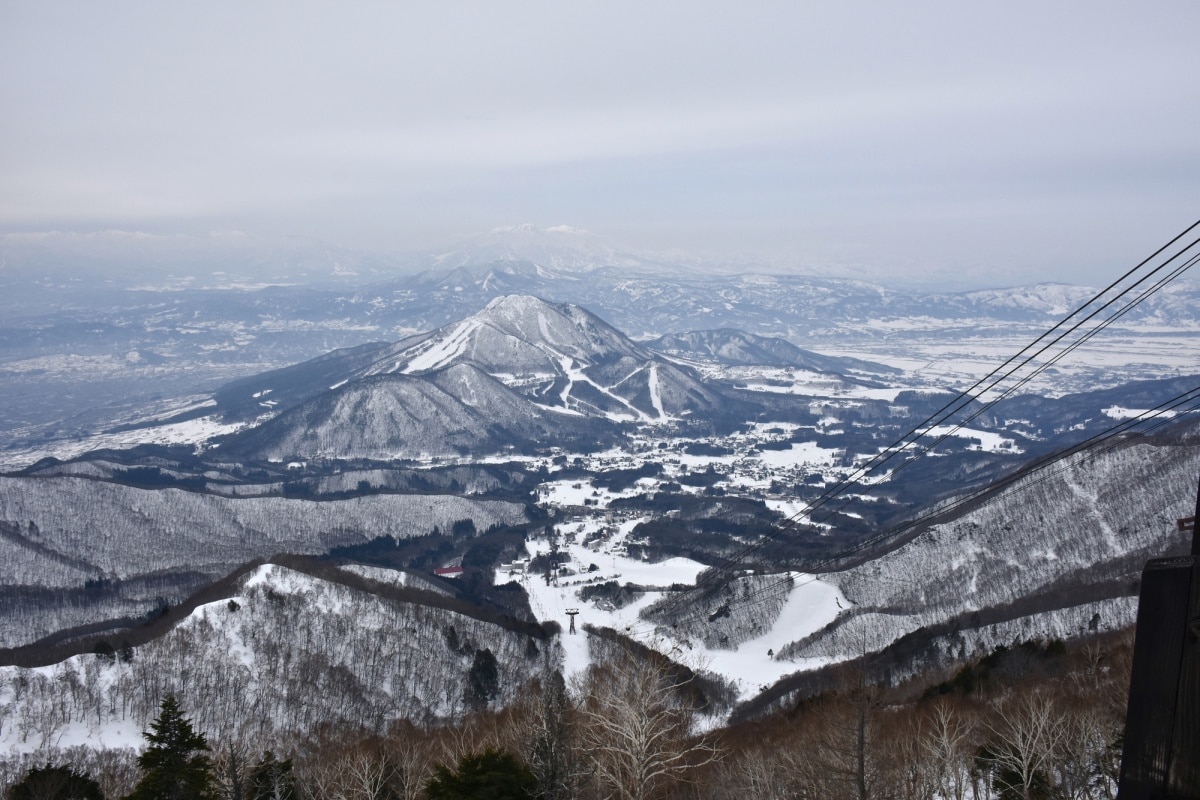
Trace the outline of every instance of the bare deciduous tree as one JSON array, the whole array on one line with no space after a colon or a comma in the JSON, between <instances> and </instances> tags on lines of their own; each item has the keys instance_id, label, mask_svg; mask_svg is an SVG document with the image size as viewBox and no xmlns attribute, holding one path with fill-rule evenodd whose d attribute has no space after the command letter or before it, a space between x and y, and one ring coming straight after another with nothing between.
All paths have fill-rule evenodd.
<instances>
[{"instance_id":1,"label":"bare deciduous tree","mask_svg":"<svg viewBox=\"0 0 1200 800\"><path fill-rule=\"evenodd\" d=\"M988 725L990 740L986 749L985 761L992 767L994 784L1002 792L1028 800L1032 800L1038 792L1053 780L1055 766L1062 754L1063 746L1069 732L1070 724L1053 696L1043 688L1015 693L996 706L994 718Z\"/></svg>"},{"instance_id":2,"label":"bare deciduous tree","mask_svg":"<svg viewBox=\"0 0 1200 800\"><path fill-rule=\"evenodd\" d=\"M879 716L882 705L882 690L866 682L861 672L855 671L846 676L843 692L828 697L815 708L806 723L815 726L814 758L821 772L820 779L832 796L868 800L876 795L876 788L882 780L880 756L884 750L879 747Z\"/></svg>"},{"instance_id":3,"label":"bare deciduous tree","mask_svg":"<svg viewBox=\"0 0 1200 800\"><path fill-rule=\"evenodd\" d=\"M433 741L427 734L410 725L404 725L393 731L387 741L388 751L397 773L394 782L397 797L401 800L419 800L423 795L423 787L431 775L434 761L433 754Z\"/></svg>"},{"instance_id":4,"label":"bare deciduous tree","mask_svg":"<svg viewBox=\"0 0 1200 800\"><path fill-rule=\"evenodd\" d=\"M232 742L228 741L218 748L213 760L214 772L214 782L217 793L224 800L243 800L244 795L246 760L244 748Z\"/></svg>"},{"instance_id":5,"label":"bare deciduous tree","mask_svg":"<svg viewBox=\"0 0 1200 800\"><path fill-rule=\"evenodd\" d=\"M918 719L916 738L932 776L938 795L948 800L966 800L973 790L972 774L974 758L979 746L979 736L974 713L965 709L962 704L948 698L940 698Z\"/></svg>"},{"instance_id":6,"label":"bare deciduous tree","mask_svg":"<svg viewBox=\"0 0 1200 800\"><path fill-rule=\"evenodd\" d=\"M584 698L580 708L581 734L584 750L591 762L601 797L623 800L648 800L659 795L666 786L686 780L689 771L717 760L722 756L717 746L704 738L692 738L690 728L693 714L680 695L685 683L674 677L668 665L638 659L627 654L613 663L593 667L584 688Z\"/></svg>"},{"instance_id":7,"label":"bare deciduous tree","mask_svg":"<svg viewBox=\"0 0 1200 800\"><path fill-rule=\"evenodd\" d=\"M537 796L543 800L568 800L577 796L579 789L590 772L582 757L575 711L561 672L553 668L547 657L537 694L531 698L524 717L526 732L524 736L526 760L538 781Z\"/></svg>"},{"instance_id":8,"label":"bare deciduous tree","mask_svg":"<svg viewBox=\"0 0 1200 800\"><path fill-rule=\"evenodd\" d=\"M299 783L305 787L305 794L315 800L389 800L397 794L395 787L398 782L398 769L383 747L377 741L363 741L349 746L327 745L320 750L318 756L310 761L300 776Z\"/></svg>"},{"instance_id":9,"label":"bare deciduous tree","mask_svg":"<svg viewBox=\"0 0 1200 800\"><path fill-rule=\"evenodd\" d=\"M399 776L395 765L387 754L374 747L359 747L347 754L342 760L342 771L347 800L386 800L394 796L393 785Z\"/></svg>"},{"instance_id":10,"label":"bare deciduous tree","mask_svg":"<svg viewBox=\"0 0 1200 800\"><path fill-rule=\"evenodd\" d=\"M750 747L741 751L736 758L728 759L722 764L718 781L724 791L712 793L717 797L753 798L757 800L791 800L796 797L796 775L789 762L794 753L790 747L786 747L780 742L772 742L768 745Z\"/></svg>"}]
</instances>

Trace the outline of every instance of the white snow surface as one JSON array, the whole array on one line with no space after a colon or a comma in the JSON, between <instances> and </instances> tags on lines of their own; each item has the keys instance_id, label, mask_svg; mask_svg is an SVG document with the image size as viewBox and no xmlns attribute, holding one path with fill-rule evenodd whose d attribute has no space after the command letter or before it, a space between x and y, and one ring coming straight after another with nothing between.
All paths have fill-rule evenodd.
<instances>
[{"instance_id":1,"label":"white snow surface","mask_svg":"<svg viewBox=\"0 0 1200 800\"><path fill-rule=\"evenodd\" d=\"M708 669L724 676L736 686L741 700L748 699L787 675L801 670L817 668L833 661L825 658L811 658L792 661L774 659L773 654L779 654L786 645L819 630L834 619L849 603L836 587L804 573L791 573L794 583L785 606L770 630L758 638L742 643L734 650L710 649L704 651Z\"/></svg>"},{"instance_id":2,"label":"white snow surface","mask_svg":"<svg viewBox=\"0 0 1200 800\"><path fill-rule=\"evenodd\" d=\"M837 588L812 576L791 572L794 583L783 609L764 634L733 649L715 649L642 618L641 612L664 597L675 595L672 584L694 585L705 566L688 558L673 558L653 564L626 556L624 550L627 537L647 517L635 516L610 522L601 516L589 516L560 524L555 530L560 540L559 550L568 555L567 573L548 581L544 575L519 570L514 574L499 572L495 580L500 583L517 580L529 595L531 607L540 621L557 620L563 627L564 675L567 679L585 672L591 662L584 625L612 628L692 668L718 674L734 686L740 700L748 699L788 674L830 663L826 658L779 660L768 653L778 653L788 644L823 627L851 605ZM619 609L608 604L582 601L578 593L582 586L606 582L631 583L645 590L639 599ZM551 545L545 538L526 542L530 557L549 552ZM577 609L576 634L571 634L567 609Z\"/></svg>"},{"instance_id":3,"label":"white snow surface","mask_svg":"<svg viewBox=\"0 0 1200 800\"><path fill-rule=\"evenodd\" d=\"M1014 440L1004 437L999 434L970 428L943 425L930 428L927 432L928 436L939 439L945 436L979 440L980 444L969 448L990 452L1021 452L1019 448L1016 448Z\"/></svg>"},{"instance_id":4,"label":"white snow surface","mask_svg":"<svg viewBox=\"0 0 1200 800\"><path fill-rule=\"evenodd\" d=\"M818 446L815 442L793 443L788 450L764 450L758 456L765 466L776 468L803 464L817 466L831 466L841 451Z\"/></svg>"},{"instance_id":5,"label":"white snow surface","mask_svg":"<svg viewBox=\"0 0 1200 800\"><path fill-rule=\"evenodd\" d=\"M1152 409L1133 409L1114 405L1102 410L1105 415L1116 420L1123 420L1136 418L1152 412ZM1157 411L1155 415L1164 418L1172 418L1176 416L1176 412L1172 410Z\"/></svg>"},{"instance_id":6,"label":"white snow surface","mask_svg":"<svg viewBox=\"0 0 1200 800\"><path fill-rule=\"evenodd\" d=\"M187 421L112 433L99 433L79 440L65 440L31 450L0 450L0 469L18 468L49 456L62 460L67 460L99 449L127 449L143 444L186 444L201 445L216 437L234 432L246 427L247 423L223 423L215 416L207 416Z\"/></svg>"}]
</instances>

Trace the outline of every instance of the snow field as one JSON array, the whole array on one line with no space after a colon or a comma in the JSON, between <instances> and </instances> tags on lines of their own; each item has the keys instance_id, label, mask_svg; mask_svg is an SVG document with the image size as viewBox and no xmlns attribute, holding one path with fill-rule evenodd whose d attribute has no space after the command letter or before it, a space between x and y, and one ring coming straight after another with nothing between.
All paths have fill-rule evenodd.
<instances>
[{"instance_id":1,"label":"snow field","mask_svg":"<svg viewBox=\"0 0 1200 800\"><path fill-rule=\"evenodd\" d=\"M216 437L235 432L245 427L247 423L221 423L214 415L172 424L111 433L99 433L79 440L65 440L31 450L6 450L0 453L0 468L5 469L23 467L49 456L62 460L68 460L92 451L104 449L129 449L141 444L192 444L199 445Z\"/></svg>"},{"instance_id":2,"label":"snow field","mask_svg":"<svg viewBox=\"0 0 1200 800\"><path fill-rule=\"evenodd\" d=\"M849 603L839 589L805 573L787 573L793 577L794 583L783 609L768 632L757 638L740 644L735 650L708 649L703 652L707 669L722 675L732 682L737 689L740 700L746 700L791 673L817 668L832 662L830 658L803 658L792 661L775 659L774 655L781 653L787 644L816 632L834 619Z\"/></svg>"},{"instance_id":3,"label":"snow field","mask_svg":"<svg viewBox=\"0 0 1200 800\"><path fill-rule=\"evenodd\" d=\"M789 450L764 450L757 455L757 459L769 468L776 469L785 467L810 466L816 468L833 466L841 450L822 448L812 442L792 444Z\"/></svg>"},{"instance_id":4,"label":"snow field","mask_svg":"<svg viewBox=\"0 0 1200 800\"><path fill-rule=\"evenodd\" d=\"M1028 344L1031 332L1017 328L990 336L949 336L945 330L937 330L945 324L930 320L928 330L921 330L924 324L920 319L889 322L867 322L865 327L908 332L899 340L893 341L884 336L875 343L860 341L848 347L840 347L833 341L823 344L820 350L827 354L879 362L905 370L907 375L899 380L943 387L971 385L990 372L995 366ZM1197 360L1195 348L1180 346L1179 328L1161 329L1147 323L1127 327L1113 326L1104 335L1073 350L1069 359L1064 359L1029 382L1021 391L1050 397L1114 386L1124 382L1195 373Z\"/></svg>"},{"instance_id":5,"label":"snow field","mask_svg":"<svg viewBox=\"0 0 1200 800\"><path fill-rule=\"evenodd\" d=\"M969 439L980 439L981 445L973 445L970 449L988 452L1001 452L1018 453L1023 451L1015 446L1015 440L990 432L967 428L956 428L945 424L928 429L925 435L937 439L946 436Z\"/></svg>"},{"instance_id":6,"label":"snow field","mask_svg":"<svg viewBox=\"0 0 1200 800\"><path fill-rule=\"evenodd\" d=\"M1123 420L1135 418L1150 412L1150 409L1134 409L1117 406L1112 406L1102 410L1105 415L1115 420ZM1158 412L1157 416L1166 419L1175 417L1177 413L1173 410L1167 410Z\"/></svg>"}]
</instances>

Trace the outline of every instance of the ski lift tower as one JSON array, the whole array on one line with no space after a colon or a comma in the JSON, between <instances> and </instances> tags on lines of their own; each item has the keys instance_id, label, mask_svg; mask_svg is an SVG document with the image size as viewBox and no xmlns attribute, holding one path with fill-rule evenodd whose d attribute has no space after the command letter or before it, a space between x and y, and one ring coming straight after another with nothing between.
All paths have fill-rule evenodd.
<instances>
[{"instance_id":1,"label":"ski lift tower","mask_svg":"<svg viewBox=\"0 0 1200 800\"><path fill-rule=\"evenodd\" d=\"M580 612L578 608L573 608L571 609L566 609L565 613L570 617L569 634L576 634L575 619Z\"/></svg>"},{"instance_id":2,"label":"ski lift tower","mask_svg":"<svg viewBox=\"0 0 1200 800\"><path fill-rule=\"evenodd\" d=\"M1133 664L1118 794L1119 800L1179 800L1200 798L1200 525L1200 493L1198 489L1196 516L1178 521L1179 530L1192 532L1190 556L1149 560L1142 574Z\"/></svg>"}]
</instances>

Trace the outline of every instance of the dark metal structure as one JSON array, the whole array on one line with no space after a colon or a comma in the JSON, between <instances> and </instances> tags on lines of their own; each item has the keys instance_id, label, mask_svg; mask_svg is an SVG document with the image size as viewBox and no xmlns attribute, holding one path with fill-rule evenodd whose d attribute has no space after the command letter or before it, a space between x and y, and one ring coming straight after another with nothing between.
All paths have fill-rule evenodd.
<instances>
[{"instance_id":1,"label":"dark metal structure","mask_svg":"<svg viewBox=\"0 0 1200 800\"><path fill-rule=\"evenodd\" d=\"M1165 800L1200 799L1200 531L1196 523L1200 515L1200 491L1197 493L1197 516L1180 522L1181 529L1192 531L1191 556L1150 560L1144 570L1141 583L1134 656L1118 796L1119 800Z\"/></svg>"}]
</instances>

